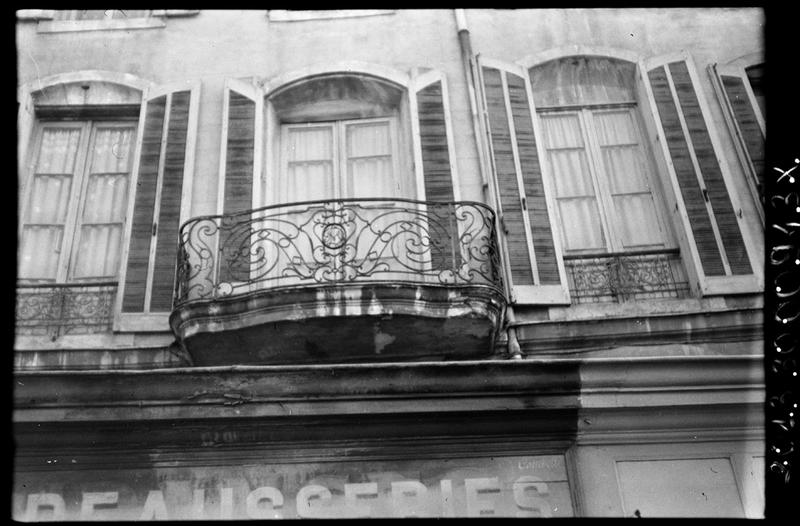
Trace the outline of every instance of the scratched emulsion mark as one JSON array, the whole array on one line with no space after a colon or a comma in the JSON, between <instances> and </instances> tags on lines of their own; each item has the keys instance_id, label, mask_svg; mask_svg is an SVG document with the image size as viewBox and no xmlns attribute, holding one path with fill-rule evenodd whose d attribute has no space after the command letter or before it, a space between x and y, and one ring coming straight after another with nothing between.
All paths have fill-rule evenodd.
<instances>
[{"instance_id":1,"label":"scratched emulsion mark","mask_svg":"<svg viewBox=\"0 0 800 526\"><path fill-rule=\"evenodd\" d=\"M797 408L796 388L798 380L797 363L798 325L797 321L800 315L800 245L797 238L800 233L800 196L794 172L800 164L800 159L795 158L793 166L787 169L773 168L778 174L768 203L773 214L770 223L771 245L769 253L769 266L766 293L774 299L774 313L770 320L773 329L771 341L767 348L767 373L766 382L768 389L767 417L769 446L767 451L768 479L779 485L788 485L791 479L792 461L795 451L794 439Z\"/></svg>"}]
</instances>

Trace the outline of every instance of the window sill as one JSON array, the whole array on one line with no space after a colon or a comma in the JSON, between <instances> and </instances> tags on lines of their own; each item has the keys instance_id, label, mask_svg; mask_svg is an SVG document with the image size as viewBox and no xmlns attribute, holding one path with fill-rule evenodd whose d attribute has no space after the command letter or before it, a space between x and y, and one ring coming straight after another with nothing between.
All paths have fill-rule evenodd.
<instances>
[{"instance_id":1,"label":"window sill","mask_svg":"<svg viewBox=\"0 0 800 526\"><path fill-rule=\"evenodd\" d=\"M371 10L349 10L346 9L342 10L306 10L302 11L280 10L272 10L268 11L268 17L270 21L279 22L303 21L307 20L330 19L351 18L381 15L394 14L396 10L390 10L386 9L382 10L375 9Z\"/></svg>"},{"instance_id":2,"label":"window sill","mask_svg":"<svg viewBox=\"0 0 800 526\"><path fill-rule=\"evenodd\" d=\"M163 18L156 17L150 17L146 18L138 18L126 20L61 20L57 21L49 20L40 20L37 30L38 33L54 33L88 31L121 30L158 28L167 26Z\"/></svg>"}]
</instances>

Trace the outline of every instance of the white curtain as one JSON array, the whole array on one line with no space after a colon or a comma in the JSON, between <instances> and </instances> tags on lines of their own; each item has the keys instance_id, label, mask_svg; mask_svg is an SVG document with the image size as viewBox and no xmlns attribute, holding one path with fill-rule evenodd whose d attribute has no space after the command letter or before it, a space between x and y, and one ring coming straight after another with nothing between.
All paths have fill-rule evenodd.
<instances>
[{"instance_id":1,"label":"white curtain","mask_svg":"<svg viewBox=\"0 0 800 526\"><path fill-rule=\"evenodd\" d=\"M605 173L609 181L609 188L614 208L614 220L624 248L629 248L646 245L663 244L664 237L657 219L653 197L649 184L647 166L634 122L634 117L629 109L611 112L603 111L594 112L592 116L603 161Z\"/></svg>"},{"instance_id":2,"label":"white curtain","mask_svg":"<svg viewBox=\"0 0 800 526\"><path fill-rule=\"evenodd\" d=\"M346 124L347 179L345 191L346 197L404 197L399 178L395 179L393 172L390 131L389 122L375 122L362 124Z\"/></svg>"},{"instance_id":3,"label":"white curtain","mask_svg":"<svg viewBox=\"0 0 800 526\"><path fill-rule=\"evenodd\" d=\"M333 177L334 169L334 139L333 125L298 127L292 127L288 128L287 169L285 179L281 185L283 198L281 202L288 203L300 201L321 199L334 197Z\"/></svg>"},{"instance_id":4,"label":"white curtain","mask_svg":"<svg viewBox=\"0 0 800 526\"><path fill-rule=\"evenodd\" d=\"M46 127L43 131L34 174L31 184L30 198L24 223L21 242L19 274L20 278L41 279L55 279L61 252L67 248L62 246L63 235L72 188L73 176L81 132L81 128Z\"/></svg>"},{"instance_id":5,"label":"white curtain","mask_svg":"<svg viewBox=\"0 0 800 526\"><path fill-rule=\"evenodd\" d=\"M560 113L541 116L544 127L545 145L554 180L563 236L566 250L605 249L605 243L595 190L593 186L586 146L584 142L579 115L575 113Z\"/></svg>"},{"instance_id":6,"label":"white curtain","mask_svg":"<svg viewBox=\"0 0 800 526\"><path fill-rule=\"evenodd\" d=\"M122 229L127 206L128 184L130 165L131 145L134 135L134 127L120 128L98 128L95 133L94 145L90 151L91 165L83 199L83 212L78 221L75 260L72 277L77 278L115 277L118 269L121 246Z\"/></svg>"}]
</instances>

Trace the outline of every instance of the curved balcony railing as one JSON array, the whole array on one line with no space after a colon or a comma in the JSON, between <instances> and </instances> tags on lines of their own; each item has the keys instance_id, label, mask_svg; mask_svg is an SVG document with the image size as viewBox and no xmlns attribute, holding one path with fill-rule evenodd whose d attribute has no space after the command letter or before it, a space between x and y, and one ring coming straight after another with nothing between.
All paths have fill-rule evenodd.
<instances>
[{"instance_id":1,"label":"curved balcony railing","mask_svg":"<svg viewBox=\"0 0 800 526\"><path fill-rule=\"evenodd\" d=\"M218 299L267 289L366 282L399 282L426 285L480 285L494 288L503 293L494 211L478 202L426 202L404 199L369 198L310 201L269 206L233 214L196 217L181 225L176 276L175 306L198 300Z\"/></svg>"}]
</instances>

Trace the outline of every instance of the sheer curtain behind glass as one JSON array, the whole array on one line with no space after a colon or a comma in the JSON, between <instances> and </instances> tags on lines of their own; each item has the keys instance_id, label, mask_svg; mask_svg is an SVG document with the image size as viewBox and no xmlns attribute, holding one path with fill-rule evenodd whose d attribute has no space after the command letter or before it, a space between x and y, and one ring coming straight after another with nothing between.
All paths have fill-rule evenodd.
<instances>
[{"instance_id":1,"label":"sheer curtain behind glass","mask_svg":"<svg viewBox=\"0 0 800 526\"><path fill-rule=\"evenodd\" d=\"M604 249L606 245L586 144L583 136L580 115L576 113L561 113L543 116L545 144L555 184L556 195L565 241L566 250Z\"/></svg>"},{"instance_id":2,"label":"sheer curtain behind glass","mask_svg":"<svg viewBox=\"0 0 800 526\"><path fill-rule=\"evenodd\" d=\"M666 247L667 239L651 186L652 173L636 117L635 65L614 59L594 57L568 57L551 61L530 69L535 102L543 124L545 150L554 182L565 250L573 254L622 251Z\"/></svg>"},{"instance_id":3,"label":"sheer curtain behind glass","mask_svg":"<svg viewBox=\"0 0 800 526\"><path fill-rule=\"evenodd\" d=\"M19 278L50 281L68 281L92 279L114 279L117 274L121 249L121 239L127 200L135 126L131 124L75 122L42 125L26 210L24 214L20 247Z\"/></svg>"},{"instance_id":4,"label":"sheer curtain behind glass","mask_svg":"<svg viewBox=\"0 0 800 526\"><path fill-rule=\"evenodd\" d=\"M121 239L128 192L128 175L130 167L131 146L134 135L134 126L105 128L99 126L95 131L93 148L90 152L91 161L81 216L78 221L75 265L73 269L73 278L113 277L117 271L121 249Z\"/></svg>"},{"instance_id":5,"label":"sheer curtain behind glass","mask_svg":"<svg viewBox=\"0 0 800 526\"><path fill-rule=\"evenodd\" d=\"M652 245L663 245L665 239L656 212L656 207L647 174L648 170L631 109L621 109L616 111L594 111L592 117L603 162L602 166L609 184L608 189L611 197L614 221L617 226L619 241L624 249L628 249Z\"/></svg>"},{"instance_id":6,"label":"sheer curtain behind glass","mask_svg":"<svg viewBox=\"0 0 800 526\"><path fill-rule=\"evenodd\" d=\"M61 253L63 249L62 244L69 206L79 145L83 129L79 127L51 126L43 127L38 155L31 184L30 197L22 233L19 278L55 280Z\"/></svg>"}]
</instances>

